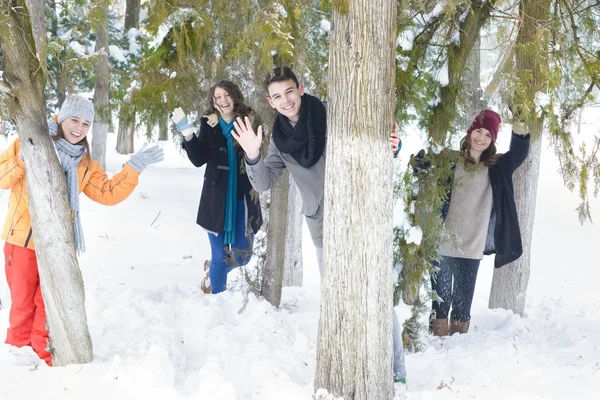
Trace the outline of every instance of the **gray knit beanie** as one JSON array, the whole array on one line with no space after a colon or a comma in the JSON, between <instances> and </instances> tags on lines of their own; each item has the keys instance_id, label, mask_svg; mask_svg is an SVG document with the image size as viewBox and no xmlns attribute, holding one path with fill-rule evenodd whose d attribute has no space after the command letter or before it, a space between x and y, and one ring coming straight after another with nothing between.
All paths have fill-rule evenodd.
<instances>
[{"instance_id":1,"label":"gray knit beanie","mask_svg":"<svg viewBox=\"0 0 600 400\"><path fill-rule=\"evenodd\" d=\"M87 120L92 123L94 119L94 107L91 101L90 101L85 98L78 95L69 95L65 100L59 112L58 117L58 125L68 118L73 117L81 117Z\"/></svg>"}]
</instances>

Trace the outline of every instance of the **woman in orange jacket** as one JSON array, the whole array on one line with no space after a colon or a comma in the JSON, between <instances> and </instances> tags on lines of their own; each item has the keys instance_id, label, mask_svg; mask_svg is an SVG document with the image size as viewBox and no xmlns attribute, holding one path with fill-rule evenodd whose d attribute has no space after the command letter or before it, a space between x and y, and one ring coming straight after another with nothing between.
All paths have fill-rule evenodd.
<instances>
[{"instance_id":1,"label":"woman in orange jacket","mask_svg":"<svg viewBox=\"0 0 600 400\"><path fill-rule=\"evenodd\" d=\"M9 208L1 238L6 242L4 248L6 277L11 296L11 305L6 343L17 347L30 346L48 365L52 365L51 355L47 350L48 334L46 327L46 317L40 285L36 256L29 212L26 179L26 165L20 154L20 140L16 139L0 156L0 189L10 189ZM56 117L48 123L56 151L66 175L69 202L73 217L76 252L80 254L85 251L84 240L79 217L79 195L82 191L91 199L104 205L115 205L129 196L138 184L138 177L145 167L163 160L163 150L157 146L147 149L143 149L133 155L120 172L109 179L98 163L90 157L87 135L94 117L94 109L91 101L79 96L68 96Z\"/></svg>"}]
</instances>

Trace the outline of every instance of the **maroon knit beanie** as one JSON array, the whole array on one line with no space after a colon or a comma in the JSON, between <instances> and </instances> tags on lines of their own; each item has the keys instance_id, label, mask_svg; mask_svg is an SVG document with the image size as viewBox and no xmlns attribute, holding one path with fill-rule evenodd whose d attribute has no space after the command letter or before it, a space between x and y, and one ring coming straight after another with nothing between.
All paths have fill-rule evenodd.
<instances>
[{"instance_id":1,"label":"maroon knit beanie","mask_svg":"<svg viewBox=\"0 0 600 400\"><path fill-rule=\"evenodd\" d=\"M499 114L491 110L487 109L480 112L475 118L467 131L467 134L471 133L474 129L484 128L488 130L491 134L494 143L497 138L500 122L501 124L501 118Z\"/></svg>"}]
</instances>

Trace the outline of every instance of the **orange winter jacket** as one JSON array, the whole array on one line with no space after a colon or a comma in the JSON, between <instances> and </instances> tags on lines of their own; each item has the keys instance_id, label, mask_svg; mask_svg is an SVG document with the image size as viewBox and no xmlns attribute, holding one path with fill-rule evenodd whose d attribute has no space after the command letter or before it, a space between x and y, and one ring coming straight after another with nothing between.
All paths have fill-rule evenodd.
<instances>
[{"instance_id":1,"label":"orange winter jacket","mask_svg":"<svg viewBox=\"0 0 600 400\"><path fill-rule=\"evenodd\" d=\"M28 199L25 172L25 165L22 159L18 155L20 151L20 140L16 139L0 156L0 189L11 189L8 211L1 238L7 242L34 250L30 218L28 206ZM138 184L139 172L132 168L129 164L125 164L121 172L109 179L96 160L88 161L88 157L83 157L77 169L79 180L79 191L84 193L92 200L105 205L115 205L122 201L130 195Z\"/></svg>"}]
</instances>

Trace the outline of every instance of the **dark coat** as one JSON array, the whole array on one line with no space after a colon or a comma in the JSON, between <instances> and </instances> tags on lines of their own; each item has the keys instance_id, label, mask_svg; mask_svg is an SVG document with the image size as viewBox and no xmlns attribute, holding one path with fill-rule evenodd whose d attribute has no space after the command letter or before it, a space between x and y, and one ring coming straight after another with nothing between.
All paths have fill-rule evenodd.
<instances>
[{"instance_id":1,"label":"dark coat","mask_svg":"<svg viewBox=\"0 0 600 400\"><path fill-rule=\"evenodd\" d=\"M193 135L190 141L183 140L183 146L190 160L197 168L206 164L203 186L197 218L197 223L208 231L219 234L223 232L229 167L228 163L227 142L223 134L216 114L201 117L201 124L198 135ZM263 222L260 204L257 193L251 194L252 187L244 169L244 150L236 146L238 158L238 188L237 199L245 199L248 220L254 233L258 232Z\"/></svg>"},{"instance_id":2,"label":"dark coat","mask_svg":"<svg viewBox=\"0 0 600 400\"><path fill-rule=\"evenodd\" d=\"M512 177L514 172L525 160L529 151L530 135L523 136L513 133L509 151L501 156L497 163L489 168L489 177L493 195L493 205L489 223L484 252L485 255L495 254L495 267L499 268L519 258L523 252L521 235L514 196L514 190ZM445 182L450 189L447 193L446 199L441 210L441 217L444 221L448 213L451 199L453 183L453 174L449 182ZM413 165L416 170L428 168L430 164L426 159L423 149L413 160ZM454 171L455 164L451 167Z\"/></svg>"}]
</instances>

